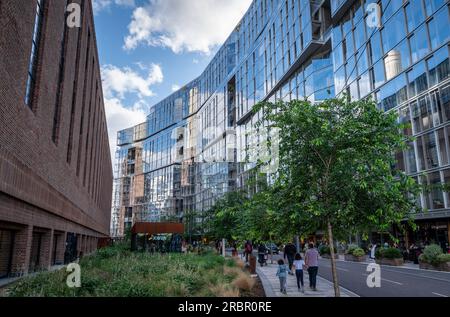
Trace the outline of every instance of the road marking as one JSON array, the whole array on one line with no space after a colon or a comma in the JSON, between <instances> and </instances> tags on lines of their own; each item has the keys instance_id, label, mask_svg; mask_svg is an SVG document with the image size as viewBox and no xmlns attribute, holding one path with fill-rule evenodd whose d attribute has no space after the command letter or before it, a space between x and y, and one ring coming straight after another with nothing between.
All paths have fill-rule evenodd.
<instances>
[{"instance_id":1,"label":"road marking","mask_svg":"<svg viewBox=\"0 0 450 317\"><path fill-rule=\"evenodd\" d=\"M398 285L403 285L403 284L398 282L386 279L382 278L380 279L388 282L394 283Z\"/></svg>"},{"instance_id":2,"label":"road marking","mask_svg":"<svg viewBox=\"0 0 450 317\"><path fill-rule=\"evenodd\" d=\"M448 297L448 296L438 293L434 292L432 292L432 294L442 297Z\"/></svg>"},{"instance_id":3,"label":"road marking","mask_svg":"<svg viewBox=\"0 0 450 317\"><path fill-rule=\"evenodd\" d=\"M341 268L336 265L336 269L339 270L347 272L349 272L349 270L347 269ZM325 267L330 268L331 268L331 264L330 266L326 265L324 265Z\"/></svg>"},{"instance_id":4,"label":"road marking","mask_svg":"<svg viewBox=\"0 0 450 317\"><path fill-rule=\"evenodd\" d=\"M399 285L403 285L402 283L398 282L383 278L380 279L383 281L389 282ZM364 274L361 275L365 276L369 276L369 274L362 273Z\"/></svg>"},{"instance_id":5,"label":"road marking","mask_svg":"<svg viewBox=\"0 0 450 317\"><path fill-rule=\"evenodd\" d=\"M444 282L450 283L450 280L443 279L431 276L416 274L405 272L398 271L394 270L387 269L384 267L382 267L382 272L385 271L389 272L398 273L406 275L410 275L411 276L424 278L428 279L432 279Z\"/></svg>"},{"instance_id":6,"label":"road marking","mask_svg":"<svg viewBox=\"0 0 450 317\"><path fill-rule=\"evenodd\" d=\"M349 270L337 267L336 266L337 269L342 271L349 272Z\"/></svg>"}]
</instances>

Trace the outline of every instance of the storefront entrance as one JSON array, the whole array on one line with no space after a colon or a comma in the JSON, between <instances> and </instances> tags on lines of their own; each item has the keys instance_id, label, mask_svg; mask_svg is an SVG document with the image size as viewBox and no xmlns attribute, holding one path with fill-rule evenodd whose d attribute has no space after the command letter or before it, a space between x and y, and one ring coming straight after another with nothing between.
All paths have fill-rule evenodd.
<instances>
[{"instance_id":1,"label":"storefront entrance","mask_svg":"<svg viewBox=\"0 0 450 317\"><path fill-rule=\"evenodd\" d=\"M419 246L425 246L431 244L437 244L441 246L444 252L448 252L449 248L449 222L436 220L437 221L418 221L416 222L418 229L415 231L410 230L409 237L410 243L413 243Z\"/></svg>"}]
</instances>

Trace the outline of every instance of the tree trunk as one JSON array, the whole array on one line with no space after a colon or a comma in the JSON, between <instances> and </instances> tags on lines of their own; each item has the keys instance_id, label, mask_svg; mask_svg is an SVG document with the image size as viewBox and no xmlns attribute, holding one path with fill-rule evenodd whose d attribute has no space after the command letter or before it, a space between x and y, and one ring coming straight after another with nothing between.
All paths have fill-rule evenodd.
<instances>
[{"instance_id":1,"label":"tree trunk","mask_svg":"<svg viewBox=\"0 0 450 317\"><path fill-rule=\"evenodd\" d=\"M335 293L335 297L340 297L340 291L338 279L337 275L336 264L335 256L334 243L332 231L332 226L330 221L328 221L328 234L330 251L331 259L331 265L333 280L334 289Z\"/></svg>"}]
</instances>

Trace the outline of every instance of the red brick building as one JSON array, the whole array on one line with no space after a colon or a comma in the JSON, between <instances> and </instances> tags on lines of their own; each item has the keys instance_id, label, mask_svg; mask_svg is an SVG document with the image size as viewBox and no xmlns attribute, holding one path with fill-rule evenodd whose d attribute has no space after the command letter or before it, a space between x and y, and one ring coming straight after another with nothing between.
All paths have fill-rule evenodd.
<instances>
[{"instance_id":1,"label":"red brick building","mask_svg":"<svg viewBox=\"0 0 450 317\"><path fill-rule=\"evenodd\" d=\"M96 249L98 239L109 236L112 181L112 170L96 40L91 0L0 0L0 239L0 277L15 276L72 260L82 253L87 254ZM81 27L71 27L66 22L67 17L66 6L71 3L81 4Z\"/></svg>"}]
</instances>

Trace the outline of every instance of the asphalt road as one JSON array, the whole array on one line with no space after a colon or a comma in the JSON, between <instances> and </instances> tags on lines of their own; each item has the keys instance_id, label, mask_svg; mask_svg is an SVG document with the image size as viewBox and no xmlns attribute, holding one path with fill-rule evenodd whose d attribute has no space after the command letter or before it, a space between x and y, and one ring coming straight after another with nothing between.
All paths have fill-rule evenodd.
<instances>
[{"instance_id":1,"label":"asphalt road","mask_svg":"<svg viewBox=\"0 0 450 317\"><path fill-rule=\"evenodd\" d=\"M404 268L400 268L389 266L381 266L381 288L369 288L366 282L369 272L366 271L368 264L352 262L337 261L337 271L340 286L345 288L362 297L450 297L450 273ZM319 263L319 275L324 278L332 281L331 266L330 260L325 259L321 259Z\"/></svg>"}]
</instances>

